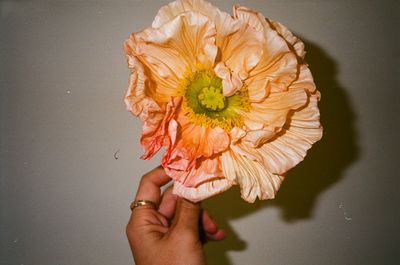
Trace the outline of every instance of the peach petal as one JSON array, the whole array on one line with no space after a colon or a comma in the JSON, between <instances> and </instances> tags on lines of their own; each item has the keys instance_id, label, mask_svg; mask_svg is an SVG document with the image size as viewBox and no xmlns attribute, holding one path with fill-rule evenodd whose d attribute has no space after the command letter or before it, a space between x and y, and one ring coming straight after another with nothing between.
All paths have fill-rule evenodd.
<instances>
[{"instance_id":1,"label":"peach petal","mask_svg":"<svg viewBox=\"0 0 400 265\"><path fill-rule=\"evenodd\" d=\"M231 142L234 143L235 143L241 139L246 135L246 131L241 128L235 127L233 128L232 128L229 134L231 138Z\"/></svg>"},{"instance_id":2,"label":"peach petal","mask_svg":"<svg viewBox=\"0 0 400 265\"><path fill-rule=\"evenodd\" d=\"M280 36L287 42L289 46L293 48L295 52L298 57L304 59L305 54L304 47L304 43L290 32L285 26L278 22L273 21L264 17L261 13L239 5L235 5L233 9L233 13L235 18L240 19L244 21L253 27L258 31L262 31L265 27L270 27L276 31L277 31Z\"/></svg>"},{"instance_id":3,"label":"peach petal","mask_svg":"<svg viewBox=\"0 0 400 265\"><path fill-rule=\"evenodd\" d=\"M228 148L230 143L230 139L228 133L219 127L213 128L200 126L192 123L188 118L179 114L178 121L181 127L179 143L177 143L177 148L180 147L187 152L188 155L195 158L202 157L210 157L216 154L224 151Z\"/></svg>"},{"instance_id":4,"label":"peach petal","mask_svg":"<svg viewBox=\"0 0 400 265\"><path fill-rule=\"evenodd\" d=\"M273 138L280 129L280 128L275 127L271 126L270 128L265 128L258 130L249 131L244 138L244 141L248 143L252 147L259 147L270 139Z\"/></svg>"},{"instance_id":5,"label":"peach petal","mask_svg":"<svg viewBox=\"0 0 400 265\"><path fill-rule=\"evenodd\" d=\"M287 116L291 110L295 110L303 106L307 103L308 97L306 91L299 89L283 92L270 94L263 102L251 104L251 110L248 112L240 112L244 119L244 122L249 131L243 139L254 147L258 147L265 142L275 136L277 132L279 132L284 125L287 119Z\"/></svg>"},{"instance_id":6,"label":"peach petal","mask_svg":"<svg viewBox=\"0 0 400 265\"><path fill-rule=\"evenodd\" d=\"M310 69L304 64L300 66L299 77L290 85L290 89L292 90L299 89L304 89L310 93L312 93L312 94L316 92L316 87Z\"/></svg>"},{"instance_id":7,"label":"peach petal","mask_svg":"<svg viewBox=\"0 0 400 265\"><path fill-rule=\"evenodd\" d=\"M170 3L162 7L158 12L152 24L152 28L158 28L167 23L176 17L183 13L190 11L194 11L202 13L204 15L209 15L211 19L216 18L220 12L218 8L214 7L211 3L201 0L179 0Z\"/></svg>"},{"instance_id":8,"label":"peach petal","mask_svg":"<svg viewBox=\"0 0 400 265\"><path fill-rule=\"evenodd\" d=\"M175 90L179 85L179 79L183 77L188 68L195 69L199 63L205 67L211 67L214 63L217 51L215 44L215 38L216 32L214 23L210 21L208 17L195 12L186 12L175 18L158 28L150 28L138 33L132 34L130 38L126 41L124 46L126 54L131 57L135 57L143 63L147 67L149 72L148 76L156 87L156 96L161 100L165 102L169 101L170 96L174 94Z\"/></svg>"},{"instance_id":9,"label":"peach petal","mask_svg":"<svg viewBox=\"0 0 400 265\"><path fill-rule=\"evenodd\" d=\"M276 31L274 26L266 20L264 16L258 12L238 5L235 5L233 12L235 18L243 20L257 30L264 32L264 45L263 54L257 66L251 71L248 80L245 81L249 88L249 97L252 102L260 102L271 92L278 92L287 90L287 87L295 80L297 72L297 60L296 55L292 50L291 44L286 40L285 40L283 35ZM282 34L288 35L287 31Z\"/></svg>"},{"instance_id":10,"label":"peach petal","mask_svg":"<svg viewBox=\"0 0 400 265\"><path fill-rule=\"evenodd\" d=\"M222 79L223 93L225 97L231 96L237 92L242 86L242 82L237 73L233 73L222 61L215 66L214 71L216 75Z\"/></svg>"},{"instance_id":11,"label":"peach petal","mask_svg":"<svg viewBox=\"0 0 400 265\"><path fill-rule=\"evenodd\" d=\"M261 76L258 78L252 78L244 82L249 86L248 93L250 102L256 102L256 103L261 101L267 97L269 92L269 84L270 80L267 78L262 78Z\"/></svg>"},{"instance_id":12,"label":"peach petal","mask_svg":"<svg viewBox=\"0 0 400 265\"><path fill-rule=\"evenodd\" d=\"M128 89L125 96L124 101L126 105L128 111L129 111L136 116L139 116L143 109L143 101L146 97L146 90L150 90L147 84L147 78L144 73L143 65L133 57L129 57L128 61L129 68L131 68L132 72L129 78L129 82ZM150 98L146 100L151 100Z\"/></svg>"},{"instance_id":13,"label":"peach petal","mask_svg":"<svg viewBox=\"0 0 400 265\"><path fill-rule=\"evenodd\" d=\"M215 27L217 32L216 37L216 45L221 47L221 44L228 35L237 30L240 26L240 22L234 19L227 13L220 10L207 1L201 0L179 0L172 2L167 5L162 7L158 12L152 24L152 28L158 28L167 23L171 20L183 13L190 11L198 12L207 17L215 23Z\"/></svg>"},{"instance_id":14,"label":"peach petal","mask_svg":"<svg viewBox=\"0 0 400 265\"><path fill-rule=\"evenodd\" d=\"M221 51L221 60L233 73L237 74L240 79L245 79L249 76L249 72L258 64L263 53L263 33L256 30L247 24L239 20L236 20L240 22L239 27L236 28L231 26L231 32L226 37L219 47Z\"/></svg>"},{"instance_id":15,"label":"peach petal","mask_svg":"<svg viewBox=\"0 0 400 265\"><path fill-rule=\"evenodd\" d=\"M259 148L255 149L250 145L244 142L234 147L243 155L250 156L254 159L263 164L267 170L275 174L283 174L303 160L307 153L307 150L316 142L322 138L322 128L319 121L319 112L317 104L318 100L318 95L313 95L310 99L308 105L300 110L293 113L290 124L285 125L281 134L273 140L263 145Z\"/></svg>"},{"instance_id":16,"label":"peach petal","mask_svg":"<svg viewBox=\"0 0 400 265\"><path fill-rule=\"evenodd\" d=\"M249 77L246 83L250 89L266 89L267 93L274 92L279 92L286 91L289 85L294 81L297 76L297 66L298 64L296 56L289 48L286 42L277 32L270 28L264 28L265 45L264 46L263 55L255 68L250 72ZM265 78L270 82L266 83L267 87L260 87L260 85L265 85Z\"/></svg>"},{"instance_id":17,"label":"peach petal","mask_svg":"<svg viewBox=\"0 0 400 265\"><path fill-rule=\"evenodd\" d=\"M180 84L178 78L175 74L165 63L160 61L156 62L150 58L150 62L152 62L152 64L149 63L140 56L137 55L138 48L139 42L137 35L133 34L126 40L124 44L124 49L128 63L128 67L131 68L137 69L136 62L140 63L142 69L141 70L146 77L146 94L147 96L157 100L159 102L168 102L173 91L171 89L172 87L176 87Z\"/></svg>"},{"instance_id":18,"label":"peach petal","mask_svg":"<svg viewBox=\"0 0 400 265\"><path fill-rule=\"evenodd\" d=\"M271 25L288 43L294 50L296 54L299 58L304 59L305 55L304 44L301 40L292 34L288 29L288 28L281 24L281 23L270 20L268 20Z\"/></svg>"},{"instance_id":19,"label":"peach petal","mask_svg":"<svg viewBox=\"0 0 400 265\"><path fill-rule=\"evenodd\" d=\"M209 66L213 64L218 48L214 45L216 32L214 23L208 17L196 12L185 12L167 23L156 29L150 28L138 33L138 37L141 42L138 50L138 54L147 56L152 59L157 61L161 60L169 66L178 77L182 77L188 66L195 70L196 64L201 63L202 65Z\"/></svg>"},{"instance_id":20,"label":"peach petal","mask_svg":"<svg viewBox=\"0 0 400 265\"><path fill-rule=\"evenodd\" d=\"M182 184L188 187L196 187L206 182L212 181L213 179L222 178L222 171L220 167L220 160L218 156L211 158L200 158L196 160L196 165L192 168L179 168L174 165L174 163L168 163L162 164L168 176Z\"/></svg>"},{"instance_id":21,"label":"peach petal","mask_svg":"<svg viewBox=\"0 0 400 265\"><path fill-rule=\"evenodd\" d=\"M234 181L239 184L242 198L248 202L253 203L257 197L262 200L275 198L274 197L280 186L283 179L283 176L276 175L266 170L262 164L232 151L228 151L223 153L221 157L222 161L222 166L225 177L230 181Z\"/></svg>"},{"instance_id":22,"label":"peach petal","mask_svg":"<svg viewBox=\"0 0 400 265\"><path fill-rule=\"evenodd\" d=\"M233 17L241 20L253 27L257 31L263 31L265 27L267 27L268 26L266 20L266 18L259 12L245 7L238 4L236 4L233 8Z\"/></svg>"}]
</instances>

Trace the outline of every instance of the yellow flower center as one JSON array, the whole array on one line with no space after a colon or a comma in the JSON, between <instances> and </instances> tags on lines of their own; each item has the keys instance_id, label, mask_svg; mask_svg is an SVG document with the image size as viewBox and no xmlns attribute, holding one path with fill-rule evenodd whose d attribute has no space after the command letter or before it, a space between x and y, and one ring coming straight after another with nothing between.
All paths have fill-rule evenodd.
<instances>
[{"instance_id":1,"label":"yellow flower center","mask_svg":"<svg viewBox=\"0 0 400 265\"><path fill-rule=\"evenodd\" d=\"M212 111L221 110L225 107L225 98L222 93L222 90L219 88L215 88L214 86L211 86L207 87L203 87L198 97L200 104L207 109Z\"/></svg>"},{"instance_id":2,"label":"yellow flower center","mask_svg":"<svg viewBox=\"0 0 400 265\"><path fill-rule=\"evenodd\" d=\"M222 80L211 71L201 69L195 72L188 71L182 79L180 85L177 90L177 96L183 96L182 109L185 115L195 124L206 127L220 127L227 131L231 130L234 126L239 127L243 125L243 119L238 113L238 111L248 111L249 107L249 101L247 89L245 86L233 95L228 97L224 97L222 90Z\"/></svg>"}]
</instances>

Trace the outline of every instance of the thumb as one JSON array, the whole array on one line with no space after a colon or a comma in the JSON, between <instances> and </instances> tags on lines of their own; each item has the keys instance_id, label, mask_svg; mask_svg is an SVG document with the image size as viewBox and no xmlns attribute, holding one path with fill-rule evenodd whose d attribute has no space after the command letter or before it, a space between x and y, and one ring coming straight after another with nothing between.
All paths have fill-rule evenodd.
<instances>
[{"instance_id":1,"label":"thumb","mask_svg":"<svg viewBox=\"0 0 400 265\"><path fill-rule=\"evenodd\" d=\"M194 203L187 200L179 197L177 200L175 215L174 219L172 223L172 229L181 230L181 229L192 232L198 236L200 208L200 203Z\"/></svg>"}]
</instances>

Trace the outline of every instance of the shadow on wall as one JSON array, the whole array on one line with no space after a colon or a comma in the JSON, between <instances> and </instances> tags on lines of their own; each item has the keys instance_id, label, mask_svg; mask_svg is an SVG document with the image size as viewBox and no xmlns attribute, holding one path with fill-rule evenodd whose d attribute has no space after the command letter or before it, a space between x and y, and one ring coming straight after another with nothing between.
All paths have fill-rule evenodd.
<instances>
[{"instance_id":1,"label":"shadow on wall","mask_svg":"<svg viewBox=\"0 0 400 265\"><path fill-rule=\"evenodd\" d=\"M207 201L203 204L215 218L222 228L226 230L228 236L223 242L209 243L206 248L209 264L227 265L232 264L227 255L227 251L241 251L246 249L246 245L229 225L229 220L240 218L255 212L267 206L273 206L281 209L283 219L287 222L293 222L298 220L311 218L319 195L334 184L341 180L346 170L358 157L357 135L354 126L355 115L350 104L346 91L337 81L338 67L334 60L319 47L312 43L304 41L307 53L306 58L314 77L316 84L322 95L322 99L319 104L321 115L321 122L324 128L323 138L311 148L305 160L288 173L282 186L275 199L271 201L258 201L252 205L245 202L240 198L239 189L233 189Z\"/></svg>"}]
</instances>

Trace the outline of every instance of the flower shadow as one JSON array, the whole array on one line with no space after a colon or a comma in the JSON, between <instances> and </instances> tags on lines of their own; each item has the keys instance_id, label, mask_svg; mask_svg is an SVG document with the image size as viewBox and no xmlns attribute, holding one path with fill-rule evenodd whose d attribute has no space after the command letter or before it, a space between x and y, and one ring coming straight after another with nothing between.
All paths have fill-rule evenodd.
<instances>
[{"instance_id":1,"label":"flower shadow","mask_svg":"<svg viewBox=\"0 0 400 265\"><path fill-rule=\"evenodd\" d=\"M238 189L231 190L204 202L205 206L215 218L217 222L227 233L227 237L224 241L208 243L205 248L209 264L227 265L232 264L227 255L227 251L242 251L246 249L246 244L228 223L232 220L241 218L254 213L264 207L269 206L280 208L283 220L290 223L300 220L311 218L320 194L341 180L346 169L358 159L360 151L357 141L357 133L354 126L356 116L353 110L345 88L337 82L338 64L324 50L315 44L300 38L304 41L307 53L306 60L313 74L316 84L322 95L322 99L319 104L321 115L321 122L324 128L323 138L311 148L305 160L288 173L276 199L265 202L258 201L253 204L248 204L240 198Z\"/></svg>"},{"instance_id":2,"label":"flower shadow","mask_svg":"<svg viewBox=\"0 0 400 265\"><path fill-rule=\"evenodd\" d=\"M347 89L341 86L337 80L338 66L335 62L323 49L312 43L301 38L305 44L307 53L306 60L313 74L316 85L322 96L319 106L321 114L321 122L324 128L323 138L312 147L304 161L288 173L282 186L275 200L271 201L272 205L281 208L284 220L290 222L302 219L307 219L311 218L319 195L327 189L342 179L346 169L359 158L359 147L357 141L357 133L354 126L356 116L352 108L351 103L346 93Z\"/></svg>"}]
</instances>

